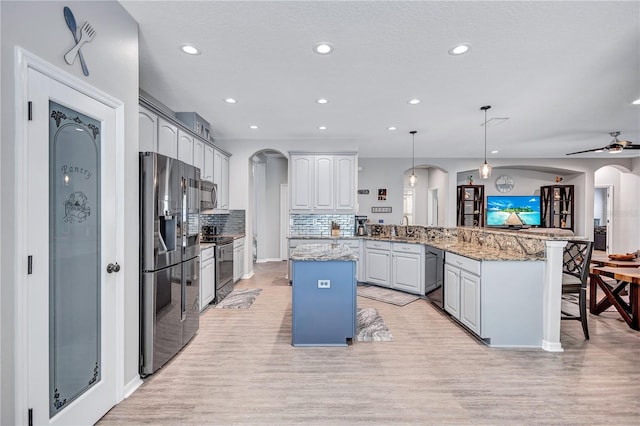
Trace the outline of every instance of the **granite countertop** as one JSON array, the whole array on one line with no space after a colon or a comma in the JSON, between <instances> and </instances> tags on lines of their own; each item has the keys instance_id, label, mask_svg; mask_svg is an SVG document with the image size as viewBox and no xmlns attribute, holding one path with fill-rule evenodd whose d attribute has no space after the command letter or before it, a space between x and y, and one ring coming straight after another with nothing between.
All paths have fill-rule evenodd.
<instances>
[{"instance_id":1,"label":"granite countertop","mask_svg":"<svg viewBox=\"0 0 640 426\"><path fill-rule=\"evenodd\" d=\"M291 260L296 261L354 261L359 259L357 257L347 245L339 244L303 244L294 249L294 250L291 254Z\"/></svg>"},{"instance_id":2,"label":"granite countertop","mask_svg":"<svg viewBox=\"0 0 640 426\"><path fill-rule=\"evenodd\" d=\"M314 235L299 235L301 236L295 235L289 235L288 234L287 239L298 239L321 240L326 240L349 239L360 239L365 237L360 236L348 235L336 237L333 237L329 235L320 236Z\"/></svg>"}]
</instances>

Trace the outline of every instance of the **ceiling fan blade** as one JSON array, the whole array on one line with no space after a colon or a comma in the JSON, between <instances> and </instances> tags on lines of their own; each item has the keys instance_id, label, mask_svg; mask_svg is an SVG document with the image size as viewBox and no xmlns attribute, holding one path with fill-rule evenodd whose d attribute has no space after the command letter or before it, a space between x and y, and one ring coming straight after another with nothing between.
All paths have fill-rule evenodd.
<instances>
[{"instance_id":1,"label":"ceiling fan blade","mask_svg":"<svg viewBox=\"0 0 640 426\"><path fill-rule=\"evenodd\" d=\"M567 155L572 155L576 154L592 152L601 151L606 151L607 147L603 147L605 148L598 148L587 150L575 152L565 154Z\"/></svg>"},{"instance_id":2,"label":"ceiling fan blade","mask_svg":"<svg viewBox=\"0 0 640 426\"><path fill-rule=\"evenodd\" d=\"M623 148L623 150L634 149L640 149L640 145L636 145L629 143Z\"/></svg>"}]
</instances>

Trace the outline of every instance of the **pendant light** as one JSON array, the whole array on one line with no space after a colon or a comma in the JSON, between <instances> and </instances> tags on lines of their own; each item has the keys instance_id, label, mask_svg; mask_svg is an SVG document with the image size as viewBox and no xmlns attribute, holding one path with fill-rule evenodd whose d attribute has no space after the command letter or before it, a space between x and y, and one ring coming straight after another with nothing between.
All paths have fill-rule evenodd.
<instances>
[{"instance_id":1,"label":"pendant light","mask_svg":"<svg viewBox=\"0 0 640 426\"><path fill-rule=\"evenodd\" d=\"M412 153L412 172L410 177L409 178L409 183L411 187L415 186L417 182L417 178L415 174L415 134L418 132L414 130L415 131L410 131L410 134L412 134L412 146L413 144Z\"/></svg>"},{"instance_id":2,"label":"pendant light","mask_svg":"<svg viewBox=\"0 0 640 426\"><path fill-rule=\"evenodd\" d=\"M492 167L487 163L486 158L486 153L487 147L486 149L487 138L486 133L487 135L487 110L491 108L491 106L484 106L479 109L484 110L485 116L484 125L484 163L480 166L479 170L479 174L481 179L488 179L491 175Z\"/></svg>"}]
</instances>

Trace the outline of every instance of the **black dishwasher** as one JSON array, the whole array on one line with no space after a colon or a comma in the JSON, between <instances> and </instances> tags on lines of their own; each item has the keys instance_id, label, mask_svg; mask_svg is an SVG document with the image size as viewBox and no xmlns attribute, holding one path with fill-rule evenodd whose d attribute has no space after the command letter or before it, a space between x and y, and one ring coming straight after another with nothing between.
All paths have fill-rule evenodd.
<instances>
[{"instance_id":1,"label":"black dishwasher","mask_svg":"<svg viewBox=\"0 0 640 426\"><path fill-rule=\"evenodd\" d=\"M425 294L428 300L429 300L440 309L444 311L444 287L443 283L444 277L444 250L427 245L425 252Z\"/></svg>"}]
</instances>

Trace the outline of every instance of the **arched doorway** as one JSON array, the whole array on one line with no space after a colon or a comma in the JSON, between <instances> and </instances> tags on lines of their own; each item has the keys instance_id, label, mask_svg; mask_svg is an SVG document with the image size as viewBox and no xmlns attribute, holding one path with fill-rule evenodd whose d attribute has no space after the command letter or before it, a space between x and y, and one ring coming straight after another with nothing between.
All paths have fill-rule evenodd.
<instances>
[{"instance_id":1,"label":"arched doorway","mask_svg":"<svg viewBox=\"0 0 640 426\"><path fill-rule=\"evenodd\" d=\"M250 202L252 230L252 247L253 253L252 258L254 262L264 262L285 260L287 255L285 242L288 230L288 158L279 151L271 149L262 149L249 157L251 175L250 180L250 189L251 193Z\"/></svg>"}]
</instances>

